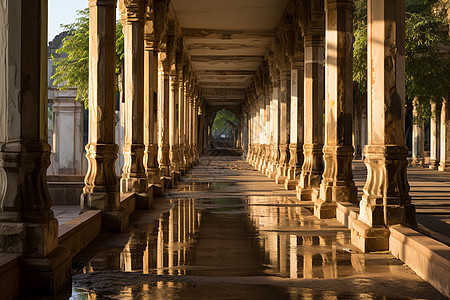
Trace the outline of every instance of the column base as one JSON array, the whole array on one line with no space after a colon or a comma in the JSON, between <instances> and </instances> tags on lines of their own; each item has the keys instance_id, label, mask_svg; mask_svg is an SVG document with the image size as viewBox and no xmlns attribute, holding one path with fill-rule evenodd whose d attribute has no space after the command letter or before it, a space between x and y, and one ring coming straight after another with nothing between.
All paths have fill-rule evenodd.
<instances>
[{"instance_id":1,"label":"column base","mask_svg":"<svg viewBox=\"0 0 450 300\"><path fill-rule=\"evenodd\" d=\"M320 219L332 219L336 218L336 214L337 204L336 202L326 202L326 201L319 198L320 199L314 199L314 216Z\"/></svg>"},{"instance_id":2,"label":"column base","mask_svg":"<svg viewBox=\"0 0 450 300\"><path fill-rule=\"evenodd\" d=\"M173 186L173 181L172 177L166 176L162 177L161 178L161 185L162 185L164 189L171 189Z\"/></svg>"},{"instance_id":3,"label":"column base","mask_svg":"<svg viewBox=\"0 0 450 300\"><path fill-rule=\"evenodd\" d=\"M136 205L135 207L139 209L146 209L150 208L153 201L153 199L154 191L153 193L154 185L150 185L152 186L149 186L146 193L136 193L135 196L136 201L135 204Z\"/></svg>"},{"instance_id":4,"label":"column base","mask_svg":"<svg viewBox=\"0 0 450 300\"><path fill-rule=\"evenodd\" d=\"M124 174L120 181L120 192L123 193L145 193L147 189L147 181L146 177L129 177L129 174Z\"/></svg>"},{"instance_id":5,"label":"column base","mask_svg":"<svg viewBox=\"0 0 450 300\"><path fill-rule=\"evenodd\" d=\"M20 292L24 295L34 294L49 295L54 294L66 285L71 284L72 261L69 250L63 247L57 247L45 257L26 257L22 258L21 279L22 288Z\"/></svg>"},{"instance_id":6,"label":"column base","mask_svg":"<svg viewBox=\"0 0 450 300\"><path fill-rule=\"evenodd\" d=\"M163 183L162 185L160 180L160 183L160 184L152 184L151 186L153 190L153 197L163 197L164 195L164 187Z\"/></svg>"},{"instance_id":7,"label":"column base","mask_svg":"<svg viewBox=\"0 0 450 300\"><path fill-rule=\"evenodd\" d=\"M424 159L422 158L413 158L413 159L411 163L412 166L423 166L424 163Z\"/></svg>"},{"instance_id":8,"label":"column base","mask_svg":"<svg viewBox=\"0 0 450 300\"><path fill-rule=\"evenodd\" d=\"M450 172L450 163L441 162L439 165L438 170L441 171L446 172Z\"/></svg>"},{"instance_id":9,"label":"column base","mask_svg":"<svg viewBox=\"0 0 450 300\"><path fill-rule=\"evenodd\" d=\"M312 199L312 193L313 189L311 187L305 188L303 188L298 185L297 184L296 195L298 200L301 201L311 201Z\"/></svg>"},{"instance_id":10,"label":"column base","mask_svg":"<svg viewBox=\"0 0 450 300\"><path fill-rule=\"evenodd\" d=\"M436 170L438 169L439 165L439 161L435 160L431 160L430 162L429 169Z\"/></svg>"},{"instance_id":11,"label":"column base","mask_svg":"<svg viewBox=\"0 0 450 300\"><path fill-rule=\"evenodd\" d=\"M288 190L295 190L298 184L298 180L294 179L289 179L287 178L284 183L285 185L285 189Z\"/></svg>"},{"instance_id":12,"label":"column base","mask_svg":"<svg viewBox=\"0 0 450 300\"><path fill-rule=\"evenodd\" d=\"M370 252L381 251L385 251L389 250L389 237L390 233L388 229L384 226L380 227L372 227L360 220L353 220L351 227L351 243L355 246L360 250L365 253Z\"/></svg>"}]
</instances>

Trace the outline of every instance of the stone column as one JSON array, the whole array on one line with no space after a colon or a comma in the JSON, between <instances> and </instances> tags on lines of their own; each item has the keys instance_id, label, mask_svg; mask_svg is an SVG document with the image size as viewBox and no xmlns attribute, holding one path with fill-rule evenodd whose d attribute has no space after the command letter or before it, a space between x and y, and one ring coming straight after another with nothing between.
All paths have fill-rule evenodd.
<instances>
[{"instance_id":1,"label":"stone column","mask_svg":"<svg viewBox=\"0 0 450 300\"><path fill-rule=\"evenodd\" d=\"M353 0L327 0L326 5L326 78L325 117L326 143L323 150L325 166L320 187L320 194L318 199L313 196L315 216L319 218L336 218L337 202L357 202L357 190L353 180L352 163L354 149L352 145L353 89L352 69L353 65Z\"/></svg>"},{"instance_id":2,"label":"stone column","mask_svg":"<svg viewBox=\"0 0 450 300\"><path fill-rule=\"evenodd\" d=\"M312 199L311 195L314 189L319 189L320 184L324 167L322 155L323 139L323 108L324 90L323 86L324 82L324 72L323 68L324 48L323 36L319 34L317 35L309 35L305 36L305 51L304 104L304 113L305 117L304 128L304 160L297 190L297 198L303 201Z\"/></svg>"},{"instance_id":3,"label":"stone column","mask_svg":"<svg viewBox=\"0 0 450 300\"><path fill-rule=\"evenodd\" d=\"M179 177L179 171L178 148L178 121L177 104L179 100L178 96L179 92L178 87L178 77L176 72L170 72L170 87L171 89L169 95L169 135L170 155L169 153L170 161L170 166L172 180Z\"/></svg>"},{"instance_id":4,"label":"stone column","mask_svg":"<svg viewBox=\"0 0 450 300\"><path fill-rule=\"evenodd\" d=\"M159 159L161 180L166 188L171 180L170 170L169 149L169 135L168 131L169 127L169 96L170 92L169 71L170 66L169 59L165 52L159 52L159 59L160 63L159 70L159 76L160 80L158 88L158 107L159 139L158 143L160 148L159 151L160 155Z\"/></svg>"},{"instance_id":5,"label":"stone column","mask_svg":"<svg viewBox=\"0 0 450 300\"><path fill-rule=\"evenodd\" d=\"M291 91L291 77L290 70L286 69L280 72L280 96L279 127L279 152L280 154L278 162L277 173L275 180L277 184L284 184L287 177L287 172L289 161L289 141L288 130L289 110Z\"/></svg>"},{"instance_id":6,"label":"stone column","mask_svg":"<svg viewBox=\"0 0 450 300\"><path fill-rule=\"evenodd\" d=\"M115 142L115 43L116 1L112 0L107 1L91 0L89 4L90 11L89 24L90 44L89 51L89 142L86 147L87 157L89 166L85 179L85 185L81 199L81 210L100 209L104 211L105 222L104 226L111 230L123 230L128 224L128 217L123 218L120 211L119 198L119 187L114 165L117 157L118 147Z\"/></svg>"},{"instance_id":7,"label":"stone column","mask_svg":"<svg viewBox=\"0 0 450 300\"><path fill-rule=\"evenodd\" d=\"M266 119L265 128L265 166L263 170L263 174L267 175L268 171L270 167L271 151L270 147L271 133L270 105L271 99L271 95L269 85L266 85L263 93L265 104L265 121ZM245 147L243 149L245 152Z\"/></svg>"},{"instance_id":8,"label":"stone column","mask_svg":"<svg viewBox=\"0 0 450 300\"><path fill-rule=\"evenodd\" d=\"M266 118L265 111L265 100L263 95L262 94L258 96L259 110L259 137L260 153L259 162L257 168L260 172L263 172L264 167L265 163L265 122L266 124L265 116Z\"/></svg>"},{"instance_id":9,"label":"stone column","mask_svg":"<svg viewBox=\"0 0 450 300\"><path fill-rule=\"evenodd\" d=\"M423 122L419 121L417 108L418 104L418 99L416 98L413 102L413 121L412 119L413 124L412 129L412 166L422 166L424 162L423 149L422 145L424 137L422 133L423 133Z\"/></svg>"},{"instance_id":10,"label":"stone column","mask_svg":"<svg viewBox=\"0 0 450 300\"><path fill-rule=\"evenodd\" d=\"M198 139L199 131L201 128L198 124L199 108L197 104L193 107L193 123L192 136L193 150L194 164L197 164L199 160L199 152L200 154L198 142L200 140Z\"/></svg>"},{"instance_id":11,"label":"stone column","mask_svg":"<svg viewBox=\"0 0 450 300\"><path fill-rule=\"evenodd\" d=\"M152 16L147 16L144 34L145 41L144 46L144 143L145 145L144 160L145 171L148 185L160 185L160 175L157 156L158 155L157 132L155 126L157 119L156 113L157 109L158 79L158 54L153 39L153 22L151 19Z\"/></svg>"},{"instance_id":12,"label":"stone column","mask_svg":"<svg viewBox=\"0 0 450 300\"><path fill-rule=\"evenodd\" d=\"M193 163L193 158L192 151L193 147L192 140L193 140L192 136L192 132L193 124L192 126L193 118L193 112L192 105L190 102L191 97L189 95L189 98L187 98L186 105L187 112L186 116L187 120L186 135L186 151L188 159L188 164L190 169L191 168Z\"/></svg>"},{"instance_id":13,"label":"stone column","mask_svg":"<svg viewBox=\"0 0 450 300\"><path fill-rule=\"evenodd\" d=\"M179 93L178 91L179 99L178 115L179 125L179 139L178 141L179 145L179 149L180 171L184 174L187 170L186 151L185 153L186 145L186 137L185 128L186 124L185 111L185 105L186 95L184 73L183 69L184 69L183 61L181 61L182 66L181 64L180 68L182 69L180 76L179 83Z\"/></svg>"},{"instance_id":14,"label":"stone column","mask_svg":"<svg viewBox=\"0 0 450 300\"><path fill-rule=\"evenodd\" d=\"M47 189L46 172L50 162L50 147L47 141L48 137L47 110L48 106L47 97L47 0L18 0L2 2L0 16L0 55L1 59L0 64L0 253L20 254L20 279L23 293L55 293L71 275L71 262L69 250L58 246L58 223L51 208L52 202Z\"/></svg>"},{"instance_id":15,"label":"stone column","mask_svg":"<svg viewBox=\"0 0 450 300\"><path fill-rule=\"evenodd\" d=\"M407 177L407 157L408 151L405 145L404 119L405 113L405 0L368 0L368 69L372 71L368 75L368 144L365 148L365 163L368 170L368 174L360 207L359 219L352 223L352 243L364 252L384 250L389 249L389 230L387 226L400 224L408 226L415 225L415 209L411 202Z\"/></svg>"},{"instance_id":16,"label":"stone column","mask_svg":"<svg viewBox=\"0 0 450 300\"><path fill-rule=\"evenodd\" d=\"M438 146L439 138L439 119L436 102L432 101L430 101L431 109L430 132L430 163L429 168L432 169L438 169L439 163L439 144Z\"/></svg>"},{"instance_id":17,"label":"stone column","mask_svg":"<svg viewBox=\"0 0 450 300\"><path fill-rule=\"evenodd\" d=\"M290 142L289 146L290 156L288 173L285 182L285 188L288 190L293 190L297 186L303 162L303 141L304 135L303 131L304 127L304 80L304 66L303 53L299 53L296 58L292 63L291 76L291 104L290 133Z\"/></svg>"},{"instance_id":18,"label":"stone column","mask_svg":"<svg viewBox=\"0 0 450 300\"><path fill-rule=\"evenodd\" d=\"M143 193L147 191L147 185L145 169L143 162L145 146L144 143L144 88L144 24L145 0L121 1L121 17L123 25L124 37L124 64L125 86L126 121L125 134L125 142L123 151L124 159L124 164L120 187L122 193Z\"/></svg>"},{"instance_id":19,"label":"stone column","mask_svg":"<svg viewBox=\"0 0 450 300\"><path fill-rule=\"evenodd\" d=\"M439 171L443 171L450 172L450 110L448 96L447 99L443 99L441 110L440 147L440 158Z\"/></svg>"},{"instance_id":20,"label":"stone column","mask_svg":"<svg viewBox=\"0 0 450 300\"><path fill-rule=\"evenodd\" d=\"M83 104L75 100L76 91L74 91L67 96L72 96L74 97L65 98L58 90L58 97L53 100L53 145L52 149L53 155L53 170L55 175L82 175L82 161L84 155L83 142Z\"/></svg>"},{"instance_id":21,"label":"stone column","mask_svg":"<svg viewBox=\"0 0 450 300\"><path fill-rule=\"evenodd\" d=\"M272 102L271 100L272 112L271 123L273 127L271 131L272 132L271 155L271 170L269 170L269 178L275 179L277 173L277 169L279 157L279 118L280 104L279 81L275 81L272 91Z\"/></svg>"}]
</instances>

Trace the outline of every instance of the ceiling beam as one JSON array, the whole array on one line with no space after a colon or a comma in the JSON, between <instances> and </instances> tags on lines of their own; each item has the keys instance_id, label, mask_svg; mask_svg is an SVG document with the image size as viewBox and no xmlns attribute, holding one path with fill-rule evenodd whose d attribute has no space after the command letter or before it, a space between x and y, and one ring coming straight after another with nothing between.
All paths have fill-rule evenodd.
<instances>
[{"instance_id":1,"label":"ceiling beam","mask_svg":"<svg viewBox=\"0 0 450 300\"><path fill-rule=\"evenodd\" d=\"M266 39L275 37L275 31L244 30L220 30L212 29L190 28L182 28L183 38L191 38L214 39L228 40L237 39L257 39L262 38Z\"/></svg>"},{"instance_id":2,"label":"ceiling beam","mask_svg":"<svg viewBox=\"0 0 450 300\"><path fill-rule=\"evenodd\" d=\"M263 62L264 60L264 56L241 55L231 55L225 56L227 55L195 55L191 56L191 61L194 62L209 62L213 61L224 62Z\"/></svg>"},{"instance_id":3,"label":"ceiling beam","mask_svg":"<svg viewBox=\"0 0 450 300\"><path fill-rule=\"evenodd\" d=\"M199 76L204 75L213 75L232 76L251 76L256 74L256 70L197 70L195 74Z\"/></svg>"}]
</instances>

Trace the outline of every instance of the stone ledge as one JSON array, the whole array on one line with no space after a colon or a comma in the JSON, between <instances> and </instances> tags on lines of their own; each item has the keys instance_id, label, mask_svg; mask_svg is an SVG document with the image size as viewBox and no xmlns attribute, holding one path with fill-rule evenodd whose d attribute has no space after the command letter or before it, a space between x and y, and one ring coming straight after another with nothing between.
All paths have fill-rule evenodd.
<instances>
[{"instance_id":1,"label":"stone ledge","mask_svg":"<svg viewBox=\"0 0 450 300\"><path fill-rule=\"evenodd\" d=\"M359 207L355 204L348 202L339 202L338 204L337 202L336 218L339 222L345 226L350 229L352 228L352 222L353 222L358 219L359 213Z\"/></svg>"},{"instance_id":2,"label":"stone ledge","mask_svg":"<svg viewBox=\"0 0 450 300\"><path fill-rule=\"evenodd\" d=\"M1 298L6 300L15 299L18 297L20 289L20 279L19 254L0 254L0 284Z\"/></svg>"},{"instance_id":3,"label":"stone ledge","mask_svg":"<svg viewBox=\"0 0 450 300\"><path fill-rule=\"evenodd\" d=\"M90 210L59 226L59 245L67 248L70 252L71 257L73 257L77 254L83 249L100 233L102 226L102 212L99 210Z\"/></svg>"},{"instance_id":4,"label":"stone ledge","mask_svg":"<svg viewBox=\"0 0 450 300\"><path fill-rule=\"evenodd\" d=\"M412 229L401 226L390 226L389 249L393 255L402 261L412 269L415 273L428 282L445 296L450 298L450 247L443 244Z\"/></svg>"}]
</instances>

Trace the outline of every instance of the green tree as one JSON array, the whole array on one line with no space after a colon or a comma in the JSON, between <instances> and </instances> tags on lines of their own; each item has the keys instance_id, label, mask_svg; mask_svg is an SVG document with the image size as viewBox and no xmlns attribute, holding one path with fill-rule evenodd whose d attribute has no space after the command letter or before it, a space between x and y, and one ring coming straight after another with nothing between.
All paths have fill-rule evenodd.
<instances>
[{"instance_id":1,"label":"green tree","mask_svg":"<svg viewBox=\"0 0 450 300\"><path fill-rule=\"evenodd\" d=\"M445 12L449 3L442 6L443 2L439 0L406 0L406 66L406 96L407 104L411 105L413 100L417 98L419 105L418 109L419 119L425 120L430 117L429 100L439 102L447 95L450 84L450 63L448 50L450 46L450 40L447 33L448 25ZM365 94L367 90L367 0L355 0L354 31L355 38L354 49L354 58L353 79L361 92Z\"/></svg>"},{"instance_id":2,"label":"green tree","mask_svg":"<svg viewBox=\"0 0 450 300\"><path fill-rule=\"evenodd\" d=\"M64 39L62 47L56 51L58 57L52 55L52 60L56 68L55 74L51 77L54 81L54 85L57 85L61 89L66 89L70 87L77 87L77 100L82 101L87 109L89 102L88 96L89 88L89 9L78 11L78 18L74 23L61 25L64 30L68 32L68 36ZM117 21L116 26L116 76L120 73L123 65L124 49L123 31L120 21ZM117 79L116 84L117 87Z\"/></svg>"},{"instance_id":3,"label":"green tree","mask_svg":"<svg viewBox=\"0 0 450 300\"><path fill-rule=\"evenodd\" d=\"M216 113L211 129L212 131L212 135L216 137L222 135L220 134L224 134L228 137L232 137L232 127L237 127L238 125L238 120L234 114L228 110L222 109Z\"/></svg>"}]
</instances>

